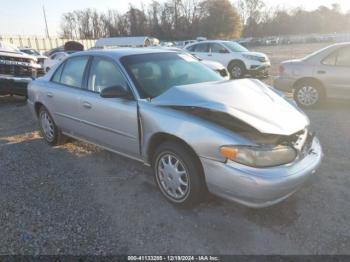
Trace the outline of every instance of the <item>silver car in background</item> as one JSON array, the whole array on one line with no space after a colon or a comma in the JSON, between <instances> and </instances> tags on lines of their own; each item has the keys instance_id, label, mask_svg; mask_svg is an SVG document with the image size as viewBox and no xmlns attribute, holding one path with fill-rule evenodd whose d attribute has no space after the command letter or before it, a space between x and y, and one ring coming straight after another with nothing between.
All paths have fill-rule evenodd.
<instances>
[{"instance_id":1,"label":"silver car in background","mask_svg":"<svg viewBox=\"0 0 350 262\"><path fill-rule=\"evenodd\" d=\"M315 106L327 98L333 98L350 99L350 43L341 43L329 46L301 59L290 60L282 62L279 69L279 77L275 79L274 84L275 88L282 91L293 92L295 101L302 107L310 107Z\"/></svg>"},{"instance_id":2,"label":"silver car in background","mask_svg":"<svg viewBox=\"0 0 350 262\"><path fill-rule=\"evenodd\" d=\"M202 201L208 192L251 207L265 207L279 202L291 195L313 174L321 162L322 152L319 141L309 129L309 121L305 114L274 90L258 80L247 79L232 81L223 80L218 74L205 66L191 56L183 53L152 49L119 49L113 50L92 51L77 53L67 58L43 77L30 83L28 93L28 105L39 122L42 135L49 144L54 145L64 142L66 136L90 142L108 150L139 161L153 168L156 184L165 198L172 203L181 207L191 207Z\"/></svg>"}]
</instances>

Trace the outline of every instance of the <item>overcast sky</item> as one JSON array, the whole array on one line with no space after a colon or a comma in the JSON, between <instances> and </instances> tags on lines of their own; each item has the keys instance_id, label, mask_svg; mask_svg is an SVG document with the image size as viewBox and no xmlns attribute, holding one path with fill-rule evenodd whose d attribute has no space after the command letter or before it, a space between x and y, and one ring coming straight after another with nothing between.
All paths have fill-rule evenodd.
<instances>
[{"instance_id":1,"label":"overcast sky","mask_svg":"<svg viewBox=\"0 0 350 262\"><path fill-rule=\"evenodd\" d=\"M48 21L49 31L51 35L57 35L59 31L59 27L61 19L62 13L78 9L91 8L95 8L100 11L104 11L108 9L116 9L124 13L127 9L130 2L135 6L140 7L142 2L145 6L152 1L150 0L1 0L0 17L0 35L13 35L17 34L26 35L45 35L44 21L42 9L43 4L45 7ZM350 10L350 0L272 0L265 0L265 3L271 6L292 7L300 6L309 10L314 9L320 5L331 6L332 3L338 3L344 11Z\"/></svg>"}]
</instances>

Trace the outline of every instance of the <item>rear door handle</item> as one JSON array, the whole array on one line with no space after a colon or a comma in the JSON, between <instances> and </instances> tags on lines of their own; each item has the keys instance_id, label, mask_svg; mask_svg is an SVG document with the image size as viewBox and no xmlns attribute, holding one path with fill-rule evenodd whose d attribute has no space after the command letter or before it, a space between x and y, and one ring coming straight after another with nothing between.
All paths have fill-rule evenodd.
<instances>
[{"instance_id":1,"label":"rear door handle","mask_svg":"<svg viewBox=\"0 0 350 262\"><path fill-rule=\"evenodd\" d=\"M85 107L87 109L91 109L92 107L92 105L90 103L85 101L84 103L83 101L83 107Z\"/></svg>"},{"instance_id":2,"label":"rear door handle","mask_svg":"<svg viewBox=\"0 0 350 262\"><path fill-rule=\"evenodd\" d=\"M322 70L317 71L318 74L326 74L326 71Z\"/></svg>"},{"instance_id":3,"label":"rear door handle","mask_svg":"<svg viewBox=\"0 0 350 262\"><path fill-rule=\"evenodd\" d=\"M53 97L53 93L49 92L47 92L47 97L51 97L49 98Z\"/></svg>"}]
</instances>

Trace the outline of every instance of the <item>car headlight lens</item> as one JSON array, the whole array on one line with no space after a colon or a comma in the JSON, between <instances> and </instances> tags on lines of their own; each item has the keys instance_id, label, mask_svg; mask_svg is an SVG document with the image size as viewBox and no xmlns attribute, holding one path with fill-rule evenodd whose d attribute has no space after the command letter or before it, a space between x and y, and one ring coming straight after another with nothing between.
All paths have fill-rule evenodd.
<instances>
[{"instance_id":1,"label":"car headlight lens","mask_svg":"<svg viewBox=\"0 0 350 262\"><path fill-rule=\"evenodd\" d=\"M292 162L296 158L297 154L296 150L293 148L288 146L266 147L244 146L224 146L220 148L220 154L224 157L235 162L245 165L253 167L268 167L281 165L286 164Z\"/></svg>"},{"instance_id":2,"label":"car headlight lens","mask_svg":"<svg viewBox=\"0 0 350 262\"><path fill-rule=\"evenodd\" d=\"M262 57L255 56L253 55L249 55L243 54L243 57L249 60L260 61L261 61Z\"/></svg>"}]
</instances>

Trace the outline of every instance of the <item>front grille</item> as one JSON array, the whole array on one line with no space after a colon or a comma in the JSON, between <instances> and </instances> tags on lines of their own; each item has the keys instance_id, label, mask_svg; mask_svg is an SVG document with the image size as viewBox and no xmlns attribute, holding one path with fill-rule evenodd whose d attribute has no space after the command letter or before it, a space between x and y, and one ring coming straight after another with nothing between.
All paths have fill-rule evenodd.
<instances>
[{"instance_id":1,"label":"front grille","mask_svg":"<svg viewBox=\"0 0 350 262\"><path fill-rule=\"evenodd\" d=\"M14 61L19 62L23 62L30 63L31 60L28 58L16 57L4 56L0 56L0 60Z\"/></svg>"},{"instance_id":2,"label":"front grille","mask_svg":"<svg viewBox=\"0 0 350 262\"><path fill-rule=\"evenodd\" d=\"M8 65L4 65L0 64L0 75L8 75L18 77L35 77L36 71L35 69L29 67L23 66Z\"/></svg>"},{"instance_id":3,"label":"front grille","mask_svg":"<svg viewBox=\"0 0 350 262\"><path fill-rule=\"evenodd\" d=\"M0 56L0 75L5 75L17 77L28 77L35 78L36 76L36 69L31 67L30 62L31 64L31 59L27 58L19 57L4 56Z\"/></svg>"}]
</instances>

